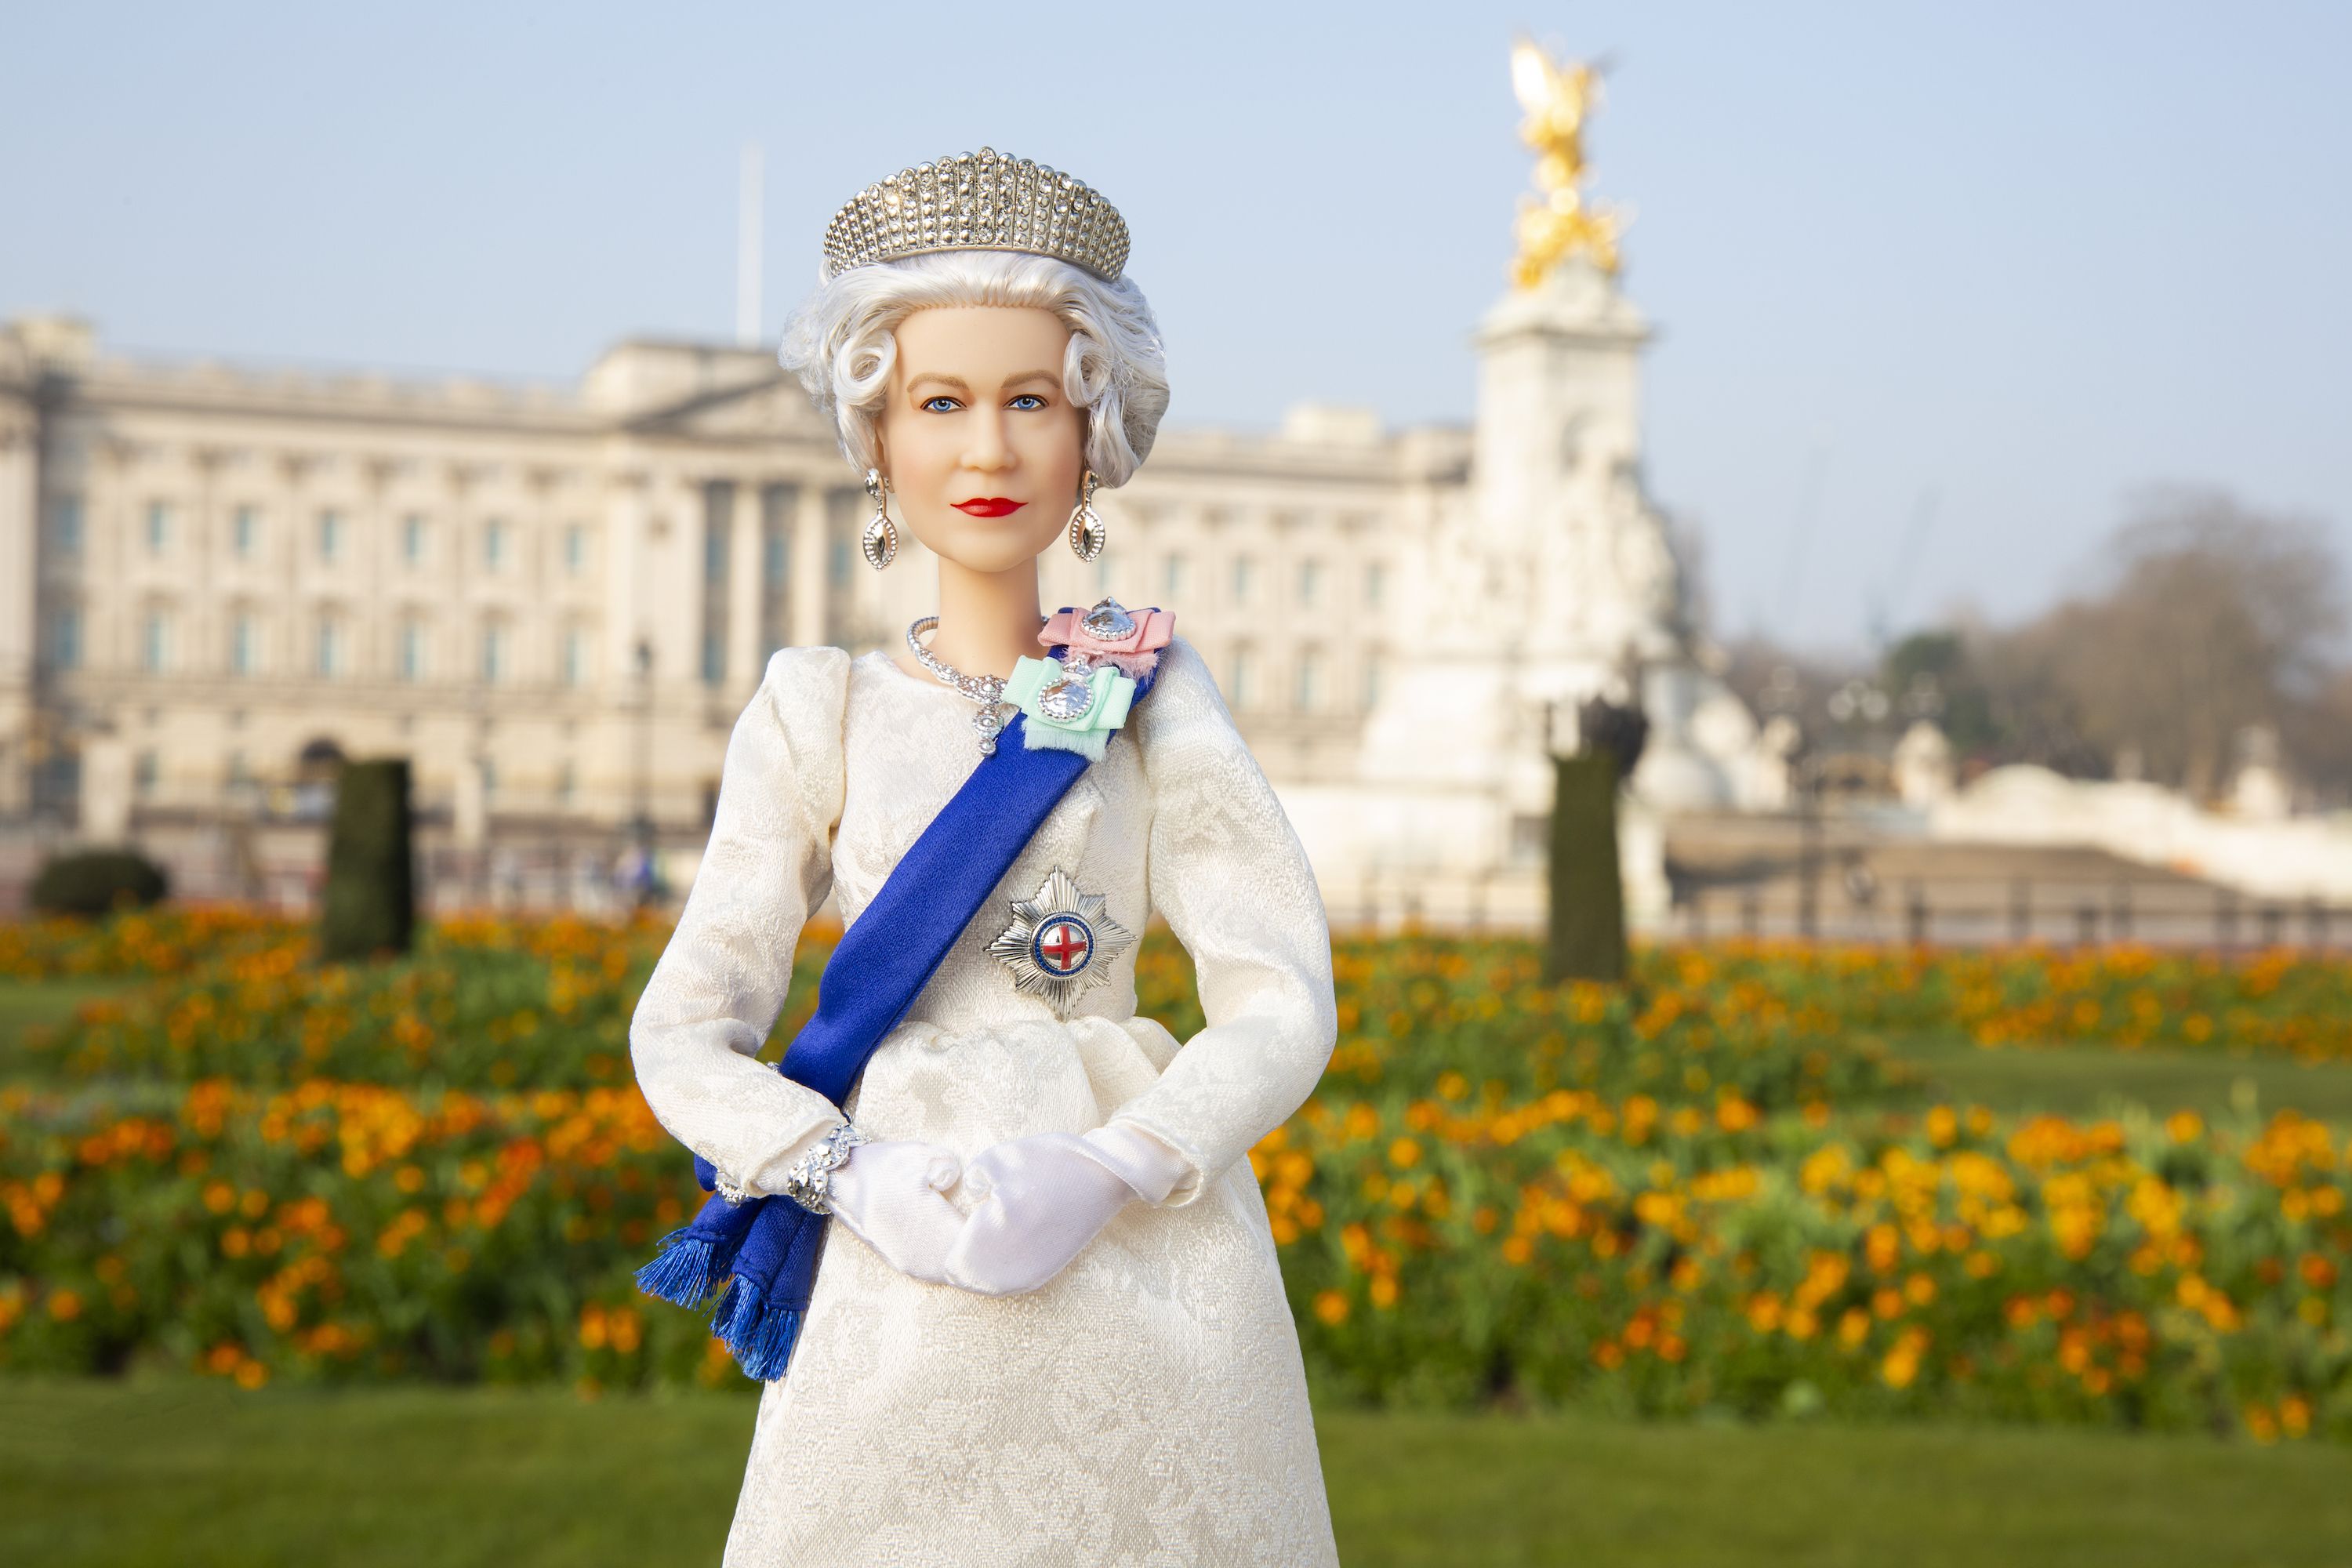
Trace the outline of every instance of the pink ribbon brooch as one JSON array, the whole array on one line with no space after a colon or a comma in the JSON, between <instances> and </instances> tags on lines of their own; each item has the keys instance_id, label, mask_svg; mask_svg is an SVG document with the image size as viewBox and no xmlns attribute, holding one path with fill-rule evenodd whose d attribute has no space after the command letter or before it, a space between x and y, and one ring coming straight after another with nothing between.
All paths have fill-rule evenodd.
<instances>
[{"instance_id":1,"label":"pink ribbon brooch","mask_svg":"<svg viewBox=\"0 0 2352 1568\"><path fill-rule=\"evenodd\" d=\"M1047 647L1061 646L1092 664L1108 664L1129 676L1139 678L1154 670L1160 652L1173 636L1174 612L1156 607L1132 613L1108 596L1083 613L1065 605L1040 629L1039 641Z\"/></svg>"},{"instance_id":2,"label":"pink ribbon brooch","mask_svg":"<svg viewBox=\"0 0 2352 1568\"><path fill-rule=\"evenodd\" d=\"M1156 608L1131 613L1108 596L1082 614L1066 606L1048 621L1039 633L1041 644L1062 649L1058 659L1019 658L1002 695L1027 717L1022 730L1029 749L1067 749L1098 760L1111 733L1125 721L1139 679L1155 669L1160 652L1173 636L1173 612Z\"/></svg>"}]
</instances>

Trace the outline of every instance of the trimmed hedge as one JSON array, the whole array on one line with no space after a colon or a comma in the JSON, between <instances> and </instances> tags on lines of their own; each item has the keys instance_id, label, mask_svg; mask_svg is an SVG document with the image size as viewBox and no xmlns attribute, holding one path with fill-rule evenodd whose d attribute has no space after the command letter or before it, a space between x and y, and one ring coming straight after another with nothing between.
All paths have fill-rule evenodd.
<instances>
[{"instance_id":1,"label":"trimmed hedge","mask_svg":"<svg viewBox=\"0 0 2352 1568\"><path fill-rule=\"evenodd\" d=\"M164 869L132 849L103 849L73 852L52 858L42 867L30 889L30 903L37 911L52 914L96 918L127 908L143 908L161 901L168 895L169 880Z\"/></svg>"}]
</instances>

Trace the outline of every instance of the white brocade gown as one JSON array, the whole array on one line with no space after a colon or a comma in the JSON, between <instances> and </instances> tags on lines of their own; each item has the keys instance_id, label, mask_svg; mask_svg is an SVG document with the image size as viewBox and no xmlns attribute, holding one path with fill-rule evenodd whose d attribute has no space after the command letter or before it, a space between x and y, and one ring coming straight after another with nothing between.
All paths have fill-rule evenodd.
<instances>
[{"instance_id":1,"label":"white brocade gown","mask_svg":"<svg viewBox=\"0 0 2352 1568\"><path fill-rule=\"evenodd\" d=\"M1108 748L1070 787L868 1065L846 1109L872 1139L932 1141L969 1160L994 1143L1047 1131L1083 1133L1117 1116L1171 1144L1191 1167L1163 1204L1130 1203L1064 1272L1032 1294L992 1298L903 1276L842 1225L831 1225L809 1311L786 1375L764 1388L725 1568L906 1564L1298 1565L1338 1562L1295 1327L1248 1149L1305 1102L1324 1068L1337 1035L1328 921L1305 853L1194 649L1180 637L1161 655L1157 683ZM837 1114L820 1096L753 1059L782 1005L800 927L831 887L845 922L856 921L902 855L980 763L971 701L875 654L814 647L779 651L730 741L711 841L676 931L644 994L631 1030L637 1079L662 1124L730 1178L764 1193ZM1156 909L1194 958L1207 1027L1184 1043L1135 1009L1131 945L1063 1021L983 948L1056 867L1138 937Z\"/></svg>"}]
</instances>

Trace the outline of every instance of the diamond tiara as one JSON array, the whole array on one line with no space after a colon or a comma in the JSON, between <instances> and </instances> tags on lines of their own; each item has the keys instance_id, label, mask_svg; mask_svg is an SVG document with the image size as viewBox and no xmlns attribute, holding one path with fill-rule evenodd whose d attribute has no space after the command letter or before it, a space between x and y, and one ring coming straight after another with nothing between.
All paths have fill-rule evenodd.
<instances>
[{"instance_id":1,"label":"diamond tiara","mask_svg":"<svg viewBox=\"0 0 2352 1568\"><path fill-rule=\"evenodd\" d=\"M976 248L1023 251L1064 259L1108 282L1118 279L1130 249L1126 221L1100 195L1072 175L985 147L901 171L858 194L836 212L823 242L828 279L855 267L929 252Z\"/></svg>"}]
</instances>

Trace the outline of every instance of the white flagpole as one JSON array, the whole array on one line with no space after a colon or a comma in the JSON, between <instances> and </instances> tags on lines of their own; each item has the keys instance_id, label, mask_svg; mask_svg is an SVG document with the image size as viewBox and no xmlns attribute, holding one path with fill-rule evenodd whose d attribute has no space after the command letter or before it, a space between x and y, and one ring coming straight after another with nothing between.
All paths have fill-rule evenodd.
<instances>
[{"instance_id":1,"label":"white flagpole","mask_svg":"<svg viewBox=\"0 0 2352 1568\"><path fill-rule=\"evenodd\" d=\"M761 338L762 153L758 143L747 142L741 150L740 167L738 268L736 297L736 337L739 347L758 347Z\"/></svg>"}]
</instances>

